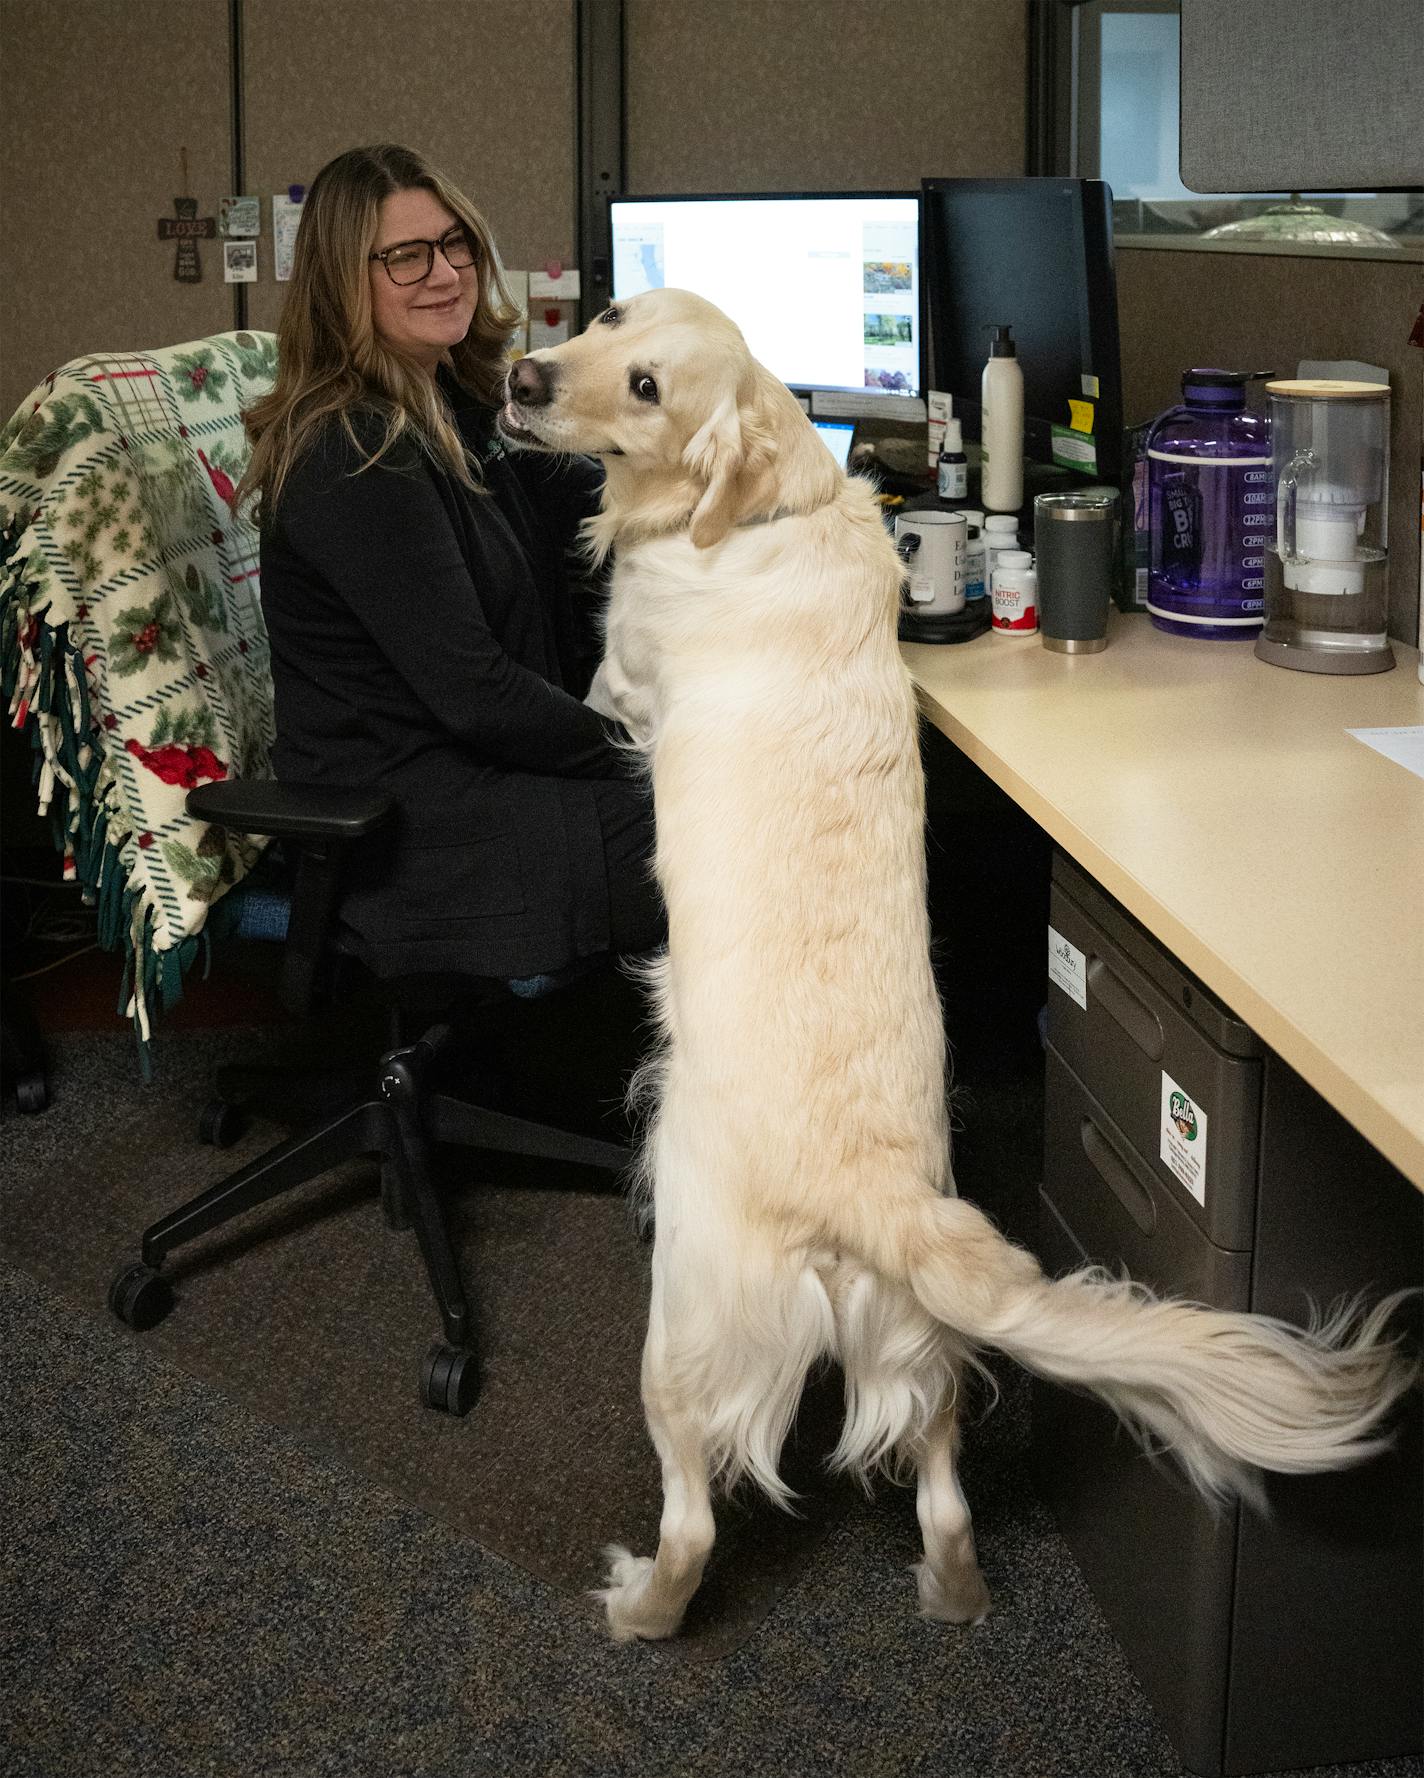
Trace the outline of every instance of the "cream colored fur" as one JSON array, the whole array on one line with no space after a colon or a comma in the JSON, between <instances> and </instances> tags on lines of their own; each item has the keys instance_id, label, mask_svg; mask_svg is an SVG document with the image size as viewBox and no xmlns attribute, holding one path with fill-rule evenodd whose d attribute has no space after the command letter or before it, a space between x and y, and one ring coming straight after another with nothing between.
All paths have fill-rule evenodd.
<instances>
[{"instance_id":1,"label":"cream colored fur","mask_svg":"<svg viewBox=\"0 0 1424 1778\"><path fill-rule=\"evenodd\" d=\"M626 722L651 769L669 948L648 974L663 1040L643 1079L653 1109L642 1163L655 1206L652 1300L642 1379L650 1431L663 1465L665 1507L655 1559L613 1550L604 1601L615 1638L675 1633L714 1540L710 1485L745 1477L784 1501L777 1460L810 1367L829 1354L844 1367L847 1415L835 1461L862 1476L880 1466L915 1470L925 1554L917 1573L922 1610L949 1621L979 1621L990 1606L955 1468L957 1387L977 1348L994 1347L1044 1376L1096 1390L1145 1439L1166 1447L1209 1494L1248 1486L1253 1466L1300 1472L1357 1462L1378 1449L1377 1422L1412 1376L1385 1337L1392 1304L1312 1330L1165 1301L1095 1270L1054 1281L953 1191L941 1012L930 968L915 695L895 638L900 570L869 487L840 473L788 391L751 359L733 323L692 294L658 290L632 300L564 346L536 354L544 389L505 408L504 423L525 444L602 455L609 479L591 541L615 560L601 691Z\"/></svg>"}]
</instances>

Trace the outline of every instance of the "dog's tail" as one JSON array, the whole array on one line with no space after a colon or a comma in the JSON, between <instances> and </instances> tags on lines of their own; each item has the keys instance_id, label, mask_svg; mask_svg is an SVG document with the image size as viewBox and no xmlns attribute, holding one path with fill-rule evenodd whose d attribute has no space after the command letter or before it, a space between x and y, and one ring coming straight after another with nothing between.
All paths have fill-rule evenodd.
<instances>
[{"instance_id":1,"label":"dog's tail","mask_svg":"<svg viewBox=\"0 0 1424 1778\"><path fill-rule=\"evenodd\" d=\"M1028 1253L1007 1241L977 1209L955 1198L932 1198L907 1205L899 1236L883 1223L877 1241L879 1263L899 1272L929 1313L976 1344L996 1348L1039 1375L1101 1396L1145 1445L1169 1451L1204 1494L1260 1496L1255 1468L1293 1473L1339 1468L1361 1462L1390 1444L1379 1425L1396 1399L1417 1379L1419 1366L1404 1357L1386 1329L1409 1291L1381 1300L1368 1314L1349 1303L1305 1330L1263 1315L1221 1311L1154 1296L1148 1289L1091 1267L1051 1281Z\"/></svg>"}]
</instances>

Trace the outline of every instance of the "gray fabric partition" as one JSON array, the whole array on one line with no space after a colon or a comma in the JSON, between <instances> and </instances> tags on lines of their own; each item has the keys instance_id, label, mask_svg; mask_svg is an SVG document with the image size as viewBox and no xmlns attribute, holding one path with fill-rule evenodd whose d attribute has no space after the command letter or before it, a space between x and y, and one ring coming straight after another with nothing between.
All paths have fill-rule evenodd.
<instances>
[{"instance_id":1,"label":"gray fabric partition","mask_svg":"<svg viewBox=\"0 0 1424 1778\"><path fill-rule=\"evenodd\" d=\"M1416 0L1207 0L1181 0L1181 178L1192 191L1362 191L1424 185L1424 4Z\"/></svg>"}]
</instances>

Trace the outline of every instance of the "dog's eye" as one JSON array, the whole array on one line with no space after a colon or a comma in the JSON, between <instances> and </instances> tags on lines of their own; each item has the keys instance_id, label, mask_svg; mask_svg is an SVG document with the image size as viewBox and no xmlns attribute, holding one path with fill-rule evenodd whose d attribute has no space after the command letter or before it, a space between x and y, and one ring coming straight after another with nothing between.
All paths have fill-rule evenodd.
<instances>
[{"instance_id":1,"label":"dog's eye","mask_svg":"<svg viewBox=\"0 0 1424 1778\"><path fill-rule=\"evenodd\" d=\"M654 378L646 373L633 372L630 376L630 389L638 400L651 404L657 404L659 400L658 386Z\"/></svg>"},{"instance_id":2,"label":"dog's eye","mask_svg":"<svg viewBox=\"0 0 1424 1778\"><path fill-rule=\"evenodd\" d=\"M601 325L617 326L622 320L622 312L615 306L611 306L601 313L598 320Z\"/></svg>"}]
</instances>

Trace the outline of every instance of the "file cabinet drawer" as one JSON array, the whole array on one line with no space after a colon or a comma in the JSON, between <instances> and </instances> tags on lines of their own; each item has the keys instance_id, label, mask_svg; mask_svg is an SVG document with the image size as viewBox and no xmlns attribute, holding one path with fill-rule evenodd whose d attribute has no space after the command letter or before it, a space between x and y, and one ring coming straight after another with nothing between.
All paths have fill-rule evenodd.
<instances>
[{"instance_id":1,"label":"file cabinet drawer","mask_svg":"<svg viewBox=\"0 0 1424 1778\"><path fill-rule=\"evenodd\" d=\"M1250 1253L1216 1246L1188 1214L1177 1193L1167 1187L1051 1044L1046 1065L1044 1197L1043 1260L1056 1270L1071 1262L1074 1244L1091 1261L1128 1274L1157 1290L1226 1309L1249 1308Z\"/></svg>"},{"instance_id":2,"label":"file cabinet drawer","mask_svg":"<svg viewBox=\"0 0 1424 1778\"><path fill-rule=\"evenodd\" d=\"M1218 1247L1240 1251L1252 1245L1260 1127L1262 1052L1256 1037L1144 933L1096 886L1061 859L1055 860L1050 917L1049 1040L1180 1208Z\"/></svg>"}]
</instances>

